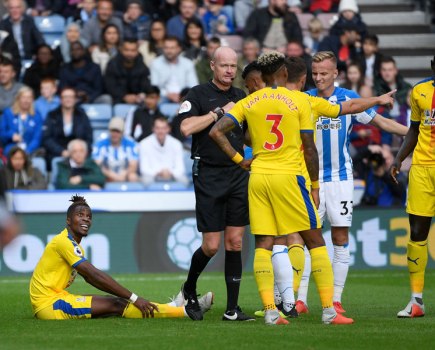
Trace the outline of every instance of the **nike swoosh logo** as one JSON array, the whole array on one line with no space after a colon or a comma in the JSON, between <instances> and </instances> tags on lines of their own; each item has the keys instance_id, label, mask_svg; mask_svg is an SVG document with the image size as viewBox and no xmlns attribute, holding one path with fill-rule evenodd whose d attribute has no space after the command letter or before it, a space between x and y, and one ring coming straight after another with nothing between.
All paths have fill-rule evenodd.
<instances>
[{"instance_id":1,"label":"nike swoosh logo","mask_svg":"<svg viewBox=\"0 0 435 350\"><path fill-rule=\"evenodd\" d=\"M241 280L241 278L237 279L238 278L233 278L232 281L235 282L240 282Z\"/></svg>"},{"instance_id":2,"label":"nike swoosh logo","mask_svg":"<svg viewBox=\"0 0 435 350\"><path fill-rule=\"evenodd\" d=\"M233 321L237 320L238 316L237 312L235 312L234 315L231 316L231 315L224 314L224 317L232 321Z\"/></svg>"},{"instance_id":3,"label":"nike swoosh logo","mask_svg":"<svg viewBox=\"0 0 435 350\"><path fill-rule=\"evenodd\" d=\"M274 317L276 318L272 318L271 321L274 323L276 323L279 317Z\"/></svg>"},{"instance_id":4,"label":"nike swoosh logo","mask_svg":"<svg viewBox=\"0 0 435 350\"><path fill-rule=\"evenodd\" d=\"M213 99L209 99L209 103L210 102L217 100L217 98L211 98Z\"/></svg>"}]
</instances>

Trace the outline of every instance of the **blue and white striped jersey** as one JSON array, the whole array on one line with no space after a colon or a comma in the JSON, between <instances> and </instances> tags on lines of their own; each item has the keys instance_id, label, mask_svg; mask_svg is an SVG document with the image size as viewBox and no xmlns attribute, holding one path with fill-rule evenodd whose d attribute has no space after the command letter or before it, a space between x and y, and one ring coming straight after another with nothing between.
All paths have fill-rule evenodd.
<instances>
[{"instance_id":1,"label":"blue and white striped jersey","mask_svg":"<svg viewBox=\"0 0 435 350\"><path fill-rule=\"evenodd\" d=\"M121 143L119 147L112 147L109 136L108 138L99 141L94 145L93 149L92 158L97 161L101 161L104 166L117 173L128 168L130 161L139 159L138 150L138 144L134 140L124 137L122 138Z\"/></svg>"},{"instance_id":2,"label":"blue and white striped jersey","mask_svg":"<svg viewBox=\"0 0 435 350\"><path fill-rule=\"evenodd\" d=\"M320 116L316 125L316 144L319 156L319 182L343 181L353 179L352 166L352 160L349 153L349 135L355 120L362 123L367 124L376 116L376 111L371 108L363 112L353 115L349 114L340 116L334 119ZM333 103L341 103L351 99L360 97L356 92L340 87L336 87L332 95L327 100ZM307 95L318 96L317 88L306 91Z\"/></svg>"}]
</instances>

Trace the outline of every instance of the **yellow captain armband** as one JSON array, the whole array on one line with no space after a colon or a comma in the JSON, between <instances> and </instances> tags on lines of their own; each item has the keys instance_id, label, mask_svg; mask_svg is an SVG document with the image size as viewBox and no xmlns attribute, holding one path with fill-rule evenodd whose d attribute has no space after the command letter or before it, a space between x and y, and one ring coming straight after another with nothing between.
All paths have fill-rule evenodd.
<instances>
[{"instance_id":1,"label":"yellow captain armband","mask_svg":"<svg viewBox=\"0 0 435 350\"><path fill-rule=\"evenodd\" d=\"M312 189L318 189L320 188L319 181L317 180L315 181L311 181L311 185Z\"/></svg>"},{"instance_id":2,"label":"yellow captain armband","mask_svg":"<svg viewBox=\"0 0 435 350\"><path fill-rule=\"evenodd\" d=\"M242 162L244 158L243 157L240 153L237 152L234 157L231 158L234 163L238 164Z\"/></svg>"}]
</instances>

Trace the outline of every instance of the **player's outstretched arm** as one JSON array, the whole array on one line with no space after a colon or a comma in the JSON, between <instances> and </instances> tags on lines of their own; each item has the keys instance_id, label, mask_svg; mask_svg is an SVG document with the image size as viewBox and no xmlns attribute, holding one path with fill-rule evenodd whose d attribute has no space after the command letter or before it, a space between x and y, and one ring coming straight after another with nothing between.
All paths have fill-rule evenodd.
<instances>
[{"instance_id":1,"label":"player's outstretched arm","mask_svg":"<svg viewBox=\"0 0 435 350\"><path fill-rule=\"evenodd\" d=\"M374 125L387 132L401 136L403 136L407 135L408 129L408 127L398 123L395 121L391 119L386 118L379 114L375 114L377 115L371 120L370 124Z\"/></svg>"},{"instance_id":2,"label":"player's outstretched arm","mask_svg":"<svg viewBox=\"0 0 435 350\"><path fill-rule=\"evenodd\" d=\"M409 130L405 137L404 141L400 148L394 161L390 169L390 174L397 185L398 183L396 176L399 174L402 162L414 149L416 145L418 140L419 130L419 123L411 123Z\"/></svg>"},{"instance_id":3,"label":"player's outstretched arm","mask_svg":"<svg viewBox=\"0 0 435 350\"><path fill-rule=\"evenodd\" d=\"M98 269L89 262L85 260L76 267L77 272L91 285L100 290L125 299L132 301L137 308L141 311L144 317L154 317L154 311L158 311L157 305L149 302L149 301L137 296L121 285L110 276L104 272Z\"/></svg>"},{"instance_id":4,"label":"player's outstretched arm","mask_svg":"<svg viewBox=\"0 0 435 350\"><path fill-rule=\"evenodd\" d=\"M377 105L391 105L395 102L392 96L397 90L397 88L385 94L380 96L364 98L358 98L349 100L342 103L342 109L341 114L350 114L359 113Z\"/></svg>"},{"instance_id":5,"label":"player's outstretched arm","mask_svg":"<svg viewBox=\"0 0 435 350\"><path fill-rule=\"evenodd\" d=\"M233 147L229 141L225 134L230 131L235 127L235 123L230 117L224 116L214 125L210 131L209 136L213 139L226 155L243 168L249 170L252 161L243 159L243 158Z\"/></svg>"},{"instance_id":6,"label":"player's outstretched arm","mask_svg":"<svg viewBox=\"0 0 435 350\"><path fill-rule=\"evenodd\" d=\"M188 137L193 134L195 134L207 128L211 124L216 121L217 121L218 117L214 112L210 111L210 112L202 116L196 116L187 118L182 121L180 126L180 130L184 137Z\"/></svg>"}]
</instances>

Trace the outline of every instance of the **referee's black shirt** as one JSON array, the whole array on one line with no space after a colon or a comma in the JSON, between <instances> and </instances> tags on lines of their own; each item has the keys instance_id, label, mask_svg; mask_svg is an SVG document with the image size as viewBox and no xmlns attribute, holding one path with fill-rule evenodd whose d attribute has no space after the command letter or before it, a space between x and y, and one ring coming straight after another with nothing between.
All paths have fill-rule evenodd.
<instances>
[{"instance_id":1,"label":"referee's black shirt","mask_svg":"<svg viewBox=\"0 0 435 350\"><path fill-rule=\"evenodd\" d=\"M240 89L233 87L226 91L221 90L211 81L191 88L180 108L179 114L182 120L194 116L202 116L218 107L222 107L231 101L235 103L246 96L244 92ZM209 165L220 166L230 166L235 164L232 161L209 136L209 132L215 123L211 123L208 127L201 131L192 135L192 157L199 156L202 162ZM245 128L237 127L227 134L228 139L237 152L243 155L244 133Z\"/></svg>"}]
</instances>

